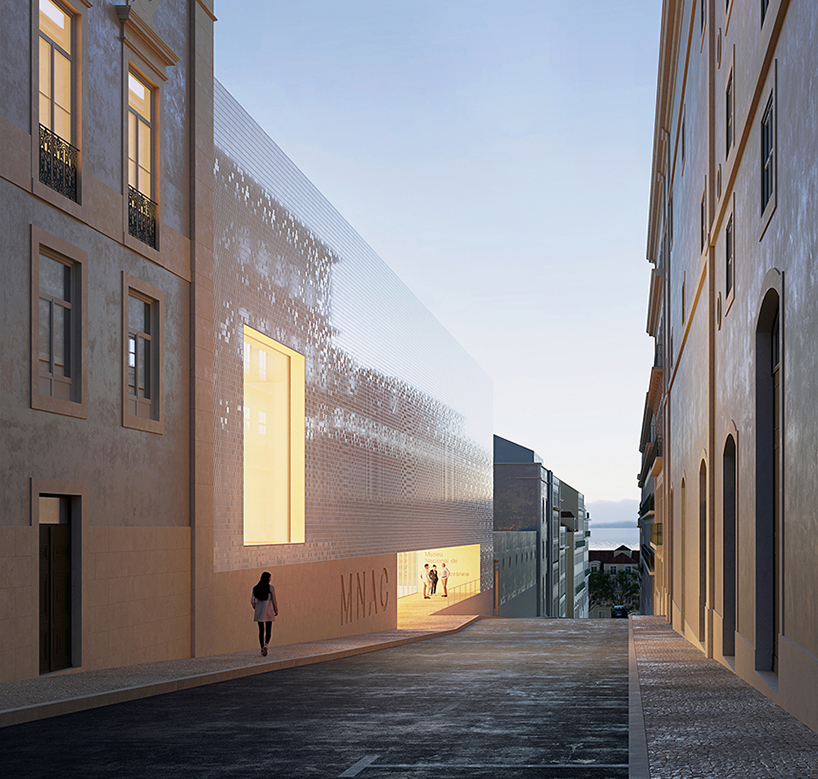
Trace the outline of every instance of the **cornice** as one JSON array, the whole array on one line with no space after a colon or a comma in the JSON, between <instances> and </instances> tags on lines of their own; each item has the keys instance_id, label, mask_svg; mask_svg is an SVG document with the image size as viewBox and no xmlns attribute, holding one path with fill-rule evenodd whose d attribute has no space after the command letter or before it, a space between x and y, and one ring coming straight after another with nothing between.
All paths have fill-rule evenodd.
<instances>
[{"instance_id":1,"label":"cornice","mask_svg":"<svg viewBox=\"0 0 818 779\"><path fill-rule=\"evenodd\" d=\"M162 39L154 27L151 19L145 18L138 12L133 4L114 6L121 25L121 40L130 46L137 53L147 58L156 70L158 75L166 80L165 68L174 65L179 61L179 57Z\"/></svg>"}]
</instances>

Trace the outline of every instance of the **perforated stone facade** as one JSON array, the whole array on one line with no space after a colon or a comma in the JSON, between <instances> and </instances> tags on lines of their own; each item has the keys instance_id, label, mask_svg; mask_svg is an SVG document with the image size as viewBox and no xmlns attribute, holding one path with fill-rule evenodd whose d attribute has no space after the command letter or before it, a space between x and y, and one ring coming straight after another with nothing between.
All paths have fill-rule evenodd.
<instances>
[{"instance_id":1,"label":"perforated stone facade","mask_svg":"<svg viewBox=\"0 0 818 779\"><path fill-rule=\"evenodd\" d=\"M482 550L482 589L492 587L492 386L484 372L217 81L215 88L216 189L215 194L215 451L214 562L216 572L305 563L479 543ZM306 543L247 547L243 545L243 373L242 328L245 323L306 357Z\"/></svg>"}]
</instances>

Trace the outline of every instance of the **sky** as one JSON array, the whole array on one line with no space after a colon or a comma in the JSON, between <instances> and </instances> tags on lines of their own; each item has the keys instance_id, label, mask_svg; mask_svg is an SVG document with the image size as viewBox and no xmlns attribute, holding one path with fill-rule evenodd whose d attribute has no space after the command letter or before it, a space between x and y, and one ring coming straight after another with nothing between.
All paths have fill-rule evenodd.
<instances>
[{"instance_id":1,"label":"sky","mask_svg":"<svg viewBox=\"0 0 818 779\"><path fill-rule=\"evenodd\" d=\"M645 257L661 0L491 0L236 0L216 3L215 74L281 148L494 380L494 432L538 452L547 468L584 494L592 517L592 546L636 542L638 446L653 347L645 331L650 266Z\"/></svg>"}]
</instances>

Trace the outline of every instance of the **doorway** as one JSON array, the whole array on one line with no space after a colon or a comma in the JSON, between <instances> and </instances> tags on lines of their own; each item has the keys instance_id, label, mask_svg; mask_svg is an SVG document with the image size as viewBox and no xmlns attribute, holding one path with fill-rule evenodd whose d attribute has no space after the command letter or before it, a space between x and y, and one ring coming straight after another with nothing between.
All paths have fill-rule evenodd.
<instances>
[{"instance_id":1,"label":"doorway","mask_svg":"<svg viewBox=\"0 0 818 779\"><path fill-rule=\"evenodd\" d=\"M39 602L40 610L39 633L39 665L41 675L72 666L71 648L72 596L71 536L71 496L59 496L39 495Z\"/></svg>"}]
</instances>

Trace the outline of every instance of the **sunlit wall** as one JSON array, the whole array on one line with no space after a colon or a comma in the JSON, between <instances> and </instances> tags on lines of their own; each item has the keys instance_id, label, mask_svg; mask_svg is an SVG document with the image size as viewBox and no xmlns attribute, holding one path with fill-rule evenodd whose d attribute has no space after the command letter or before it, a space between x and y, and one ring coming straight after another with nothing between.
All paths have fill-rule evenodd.
<instances>
[{"instance_id":1,"label":"sunlit wall","mask_svg":"<svg viewBox=\"0 0 818 779\"><path fill-rule=\"evenodd\" d=\"M217 572L475 544L480 546L483 589L492 586L492 388L486 374L222 87L215 84L216 189L215 194L215 383L216 415L214 564ZM245 407L250 406L250 425L258 425L244 369L245 335L269 340L303 357L304 515L302 539L291 532L290 538L259 534L246 514L248 449ZM260 461L268 455L253 450Z\"/></svg>"}]
</instances>

